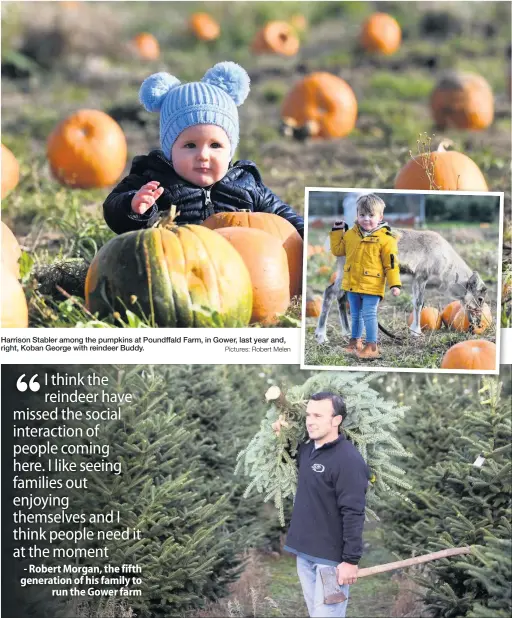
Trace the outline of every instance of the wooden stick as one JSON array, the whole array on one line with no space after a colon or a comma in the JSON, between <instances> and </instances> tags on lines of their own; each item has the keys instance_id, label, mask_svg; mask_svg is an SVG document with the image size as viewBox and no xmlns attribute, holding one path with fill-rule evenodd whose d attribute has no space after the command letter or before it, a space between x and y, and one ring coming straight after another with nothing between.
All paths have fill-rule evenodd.
<instances>
[{"instance_id":1,"label":"wooden stick","mask_svg":"<svg viewBox=\"0 0 512 618\"><path fill-rule=\"evenodd\" d=\"M399 561L384 564L366 568L359 569L357 573L358 578L398 569L432 561L452 556L471 553L471 546L464 546L466 547L455 548L451 548Z\"/></svg>"}]
</instances>

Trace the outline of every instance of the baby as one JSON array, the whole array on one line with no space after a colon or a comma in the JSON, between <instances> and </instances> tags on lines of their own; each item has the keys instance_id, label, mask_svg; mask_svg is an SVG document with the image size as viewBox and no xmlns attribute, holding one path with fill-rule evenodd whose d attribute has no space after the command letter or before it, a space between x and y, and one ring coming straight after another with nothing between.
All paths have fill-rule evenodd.
<instances>
[{"instance_id":1,"label":"baby","mask_svg":"<svg viewBox=\"0 0 512 618\"><path fill-rule=\"evenodd\" d=\"M347 292L351 316L351 338L345 351L362 359L380 358L377 342L377 310L379 302L384 296L386 279L394 297L399 295L401 286L398 260L397 241L388 224L383 221L384 201L374 194L360 196L357 202L357 223L349 230L347 224L342 221L336 221L330 234L331 251L336 256L346 256L342 289ZM363 323L366 331L366 344L363 348L362 341Z\"/></svg>"},{"instance_id":2,"label":"baby","mask_svg":"<svg viewBox=\"0 0 512 618\"><path fill-rule=\"evenodd\" d=\"M177 78L164 72L153 74L142 83L139 94L140 101L147 111L160 111L160 133L161 149L134 158L130 172L108 196L103 206L105 219L109 227L118 234L152 226L161 211L169 210L172 205L177 205L176 224L199 224L216 212L245 210L273 213L287 219L303 237L303 219L263 184L259 171L252 161L244 160L230 163L239 141L239 123L237 106L243 103L249 92L250 78L243 68L232 62L221 62L208 70L201 81L182 84Z\"/></svg>"}]
</instances>

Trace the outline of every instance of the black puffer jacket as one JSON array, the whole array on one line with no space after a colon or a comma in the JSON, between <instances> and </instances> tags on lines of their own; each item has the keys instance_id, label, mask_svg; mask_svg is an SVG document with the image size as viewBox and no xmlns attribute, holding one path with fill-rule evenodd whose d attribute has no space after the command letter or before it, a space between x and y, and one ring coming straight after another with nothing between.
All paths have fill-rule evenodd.
<instances>
[{"instance_id":1,"label":"black puffer jacket","mask_svg":"<svg viewBox=\"0 0 512 618\"><path fill-rule=\"evenodd\" d=\"M208 188L202 188L191 184L178 175L161 150L153 150L148 155L136 156L133 160L130 174L122 180L107 198L103 206L105 220L110 228L118 234L151 226L158 217L158 212L168 210L172 205L176 205L179 215L175 222L179 224L199 224L212 214L219 212L247 210L273 213L283 217L292 224L303 237L304 220L292 208L284 203L269 189L263 184L259 171L252 161L244 160L236 162L222 179ZM165 190L154 205L143 215L135 214L131 208L131 202L134 194L148 181L158 181Z\"/></svg>"}]
</instances>

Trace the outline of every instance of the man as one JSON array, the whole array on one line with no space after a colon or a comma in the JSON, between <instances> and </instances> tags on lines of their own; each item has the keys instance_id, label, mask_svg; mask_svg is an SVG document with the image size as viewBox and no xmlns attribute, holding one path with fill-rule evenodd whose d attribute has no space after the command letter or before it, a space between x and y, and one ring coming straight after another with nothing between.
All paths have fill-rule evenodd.
<instances>
[{"instance_id":1,"label":"man","mask_svg":"<svg viewBox=\"0 0 512 618\"><path fill-rule=\"evenodd\" d=\"M346 407L342 398L330 392L320 392L311 396L306 409L306 424L309 440L300 445L297 455L298 471L298 482L291 522L284 549L297 555L297 570L310 617L345 617L350 585L357 581L358 563L362 555L365 500L370 470L356 447L339 432L341 424L346 415ZM323 603L323 587L319 569L326 566L336 566L338 583L347 600L330 606ZM279 435L281 424L280 419L272 425L275 434Z\"/></svg>"}]
</instances>

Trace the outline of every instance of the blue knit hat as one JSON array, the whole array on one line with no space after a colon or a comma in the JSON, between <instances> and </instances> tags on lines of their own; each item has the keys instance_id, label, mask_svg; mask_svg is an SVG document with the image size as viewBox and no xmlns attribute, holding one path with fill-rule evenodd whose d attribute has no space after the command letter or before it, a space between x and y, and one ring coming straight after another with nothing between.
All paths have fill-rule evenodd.
<instances>
[{"instance_id":1,"label":"blue knit hat","mask_svg":"<svg viewBox=\"0 0 512 618\"><path fill-rule=\"evenodd\" d=\"M249 92L250 79L246 71L235 62L222 62L209 69L200 82L181 83L177 78L165 72L155 73L143 81L139 93L139 100L148 112L160 111L160 139L163 152L170 161L172 147L179 134L188 127L199 124L212 124L223 128L227 135L231 146L231 158L239 142L239 124L237 107L244 102Z\"/></svg>"}]
</instances>

